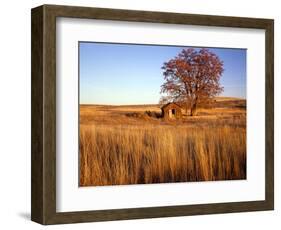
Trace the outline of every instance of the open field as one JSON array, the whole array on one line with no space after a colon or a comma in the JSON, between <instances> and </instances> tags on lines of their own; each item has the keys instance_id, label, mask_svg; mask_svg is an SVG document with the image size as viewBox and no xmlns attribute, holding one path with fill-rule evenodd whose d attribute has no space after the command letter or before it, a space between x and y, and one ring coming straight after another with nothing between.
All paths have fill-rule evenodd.
<instances>
[{"instance_id":1,"label":"open field","mask_svg":"<svg viewBox=\"0 0 281 230\"><path fill-rule=\"evenodd\" d=\"M197 181L246 179L246 101L233 98L218 98L211 108L199 108L198 116L190 117L185 114L181 120L166 121L159 117L161 113L160 105L136 105L120 106L98 105L80 105L80 186L86 186L132 184L157 183Z\"/></svg>"}]
</instances>

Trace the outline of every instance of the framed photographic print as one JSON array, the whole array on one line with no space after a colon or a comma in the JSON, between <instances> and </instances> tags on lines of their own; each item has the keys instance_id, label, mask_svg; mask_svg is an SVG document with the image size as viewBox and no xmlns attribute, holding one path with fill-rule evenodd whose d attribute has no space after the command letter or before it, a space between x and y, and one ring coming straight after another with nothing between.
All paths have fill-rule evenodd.
<instances>
[{"instance_id":1,"label":"framed photographic print","mask_svg":"<svg viewBox=\"0 0 281 230\"><path fill-rule=\"evenodd\" d=\"M273 19L264 19L138 11L51 5L43 5L32 10L32 190L31 220L44 224L53 224L178 216L266 210L274 210L274 66Z\"/></svg>"}]
</instances>

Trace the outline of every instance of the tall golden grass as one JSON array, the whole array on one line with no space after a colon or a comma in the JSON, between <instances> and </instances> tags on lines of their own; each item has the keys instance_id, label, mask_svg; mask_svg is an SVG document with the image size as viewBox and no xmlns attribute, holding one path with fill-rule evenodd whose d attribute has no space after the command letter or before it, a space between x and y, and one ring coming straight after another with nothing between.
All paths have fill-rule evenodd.
<instances>
[{"instance_id":1,"label":"tall golden grass","mask_svg":"<svg viewBox=\"0 0 281 230\"><path fill-rule=\"evenodd\" d=\"M142 126L138 125L128 125L124 124L116 125L100 125L96 124L86 125L81 124L80 127L80 186L120 185L129 184L167 183L172 182L205 181L221 180L246 179L246 131L244 126L234 125L211 125L199 127L186 126L158 125L146 124Z\"/></svg>"}]
</instances>

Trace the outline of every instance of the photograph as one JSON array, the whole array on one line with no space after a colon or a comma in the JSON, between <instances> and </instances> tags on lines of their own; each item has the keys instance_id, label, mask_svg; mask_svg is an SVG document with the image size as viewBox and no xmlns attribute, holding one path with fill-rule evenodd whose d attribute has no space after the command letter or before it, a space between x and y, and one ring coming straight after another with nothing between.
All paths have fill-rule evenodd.
<instances>
[{"instance_id":1,"label":"photograph","mask_svg":"<svg viewBox=\"0 0 281 230\"><path fill-rule=\"evenodd\" d=\"M31 83L31 121L31 173L31 205L30 220L44 225L85 223L216 214L235 213L274 210L274 103L274 43L275 19L244 12L242 16L238 14L198 12L198 14L188 13L181 8L167 12L160 9L151 11L110 6L102 7L45 4L31 9Z\"/></svg>"},{"instance_id":2,"label":"photograph","mask_svg":"<svg viewBox=\"0 0 281 230\"><path fill-rule=\"evenodd\" d=\"M79 118L78 132L79 140L79 186L101 186L197 182L210 181L247 180L246 122L247 112L247 71L246 67L247 49L226 47L209 47L149 44L130 44L87 41L78 41Z\"/></svg>"}]
</instances>

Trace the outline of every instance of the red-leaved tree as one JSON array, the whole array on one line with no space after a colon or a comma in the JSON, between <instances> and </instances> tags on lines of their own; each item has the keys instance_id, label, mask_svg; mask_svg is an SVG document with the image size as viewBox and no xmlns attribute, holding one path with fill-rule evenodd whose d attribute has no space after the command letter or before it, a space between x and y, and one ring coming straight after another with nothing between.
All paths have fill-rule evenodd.
<instances>
[{"instance_id":1,"label":"red-leaved tree","mask_svg":"<svg viewBox=\"0 0 281 230\"><path fill-rule=\"evenodd\" d=\"M223 63L217 55L207 49L202 49L198 50L191 48L184 49L174 58L164 63L162 68L165 82L161 87L161 93L165 93L168 98L175 102L180 102L185 104L186 108L190 108L190 115L192 116L196 115L196 110L199 104L209 100L223 91L223 87L221 86L219 81L223 71Z\"/></svg>"}]
</instances>

